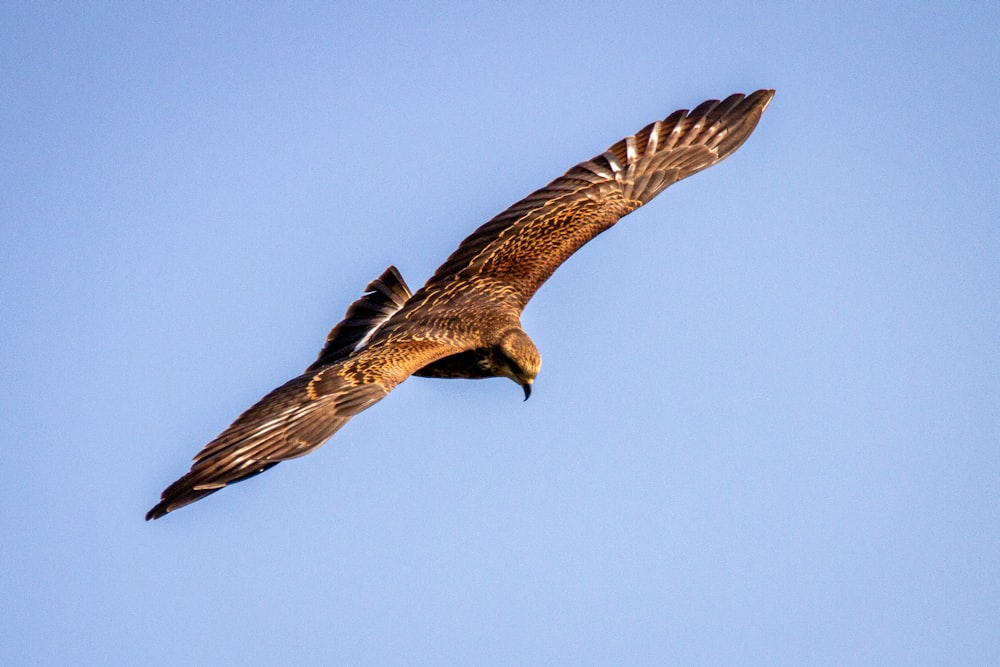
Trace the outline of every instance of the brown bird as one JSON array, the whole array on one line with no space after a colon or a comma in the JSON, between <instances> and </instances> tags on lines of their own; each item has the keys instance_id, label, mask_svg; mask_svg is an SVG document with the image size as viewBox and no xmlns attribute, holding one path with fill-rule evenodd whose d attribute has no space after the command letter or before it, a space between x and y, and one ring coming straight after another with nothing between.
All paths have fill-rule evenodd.
<instances>
[{"instance_id":1,"label":"brown bird","mask_svg":"<svg viewBox=\"0 0 1000 667\"><path fill-rule=\"evenodd\" d=\"M345 319L332 329L318 358L300 375L266 395L198 453L189 472L165 489L160 502L147 513L146 520L158 518L235 482L252 477L283 461L304 455L319 447L353 416L377 402L408 377L467 378L508 377L522 387L526 401L541 364L539 351L520 325L520 314L534 293L572 253L675 182L711 166L733 153L748 138L774 95L774 90L759 90L749 95L733 94L722 101L708 100L691 111L680 110L624 139L504 211L468 236L421 289L412 295L396 268L389 267L346 312Z\"/></svg>"}]
</instances>

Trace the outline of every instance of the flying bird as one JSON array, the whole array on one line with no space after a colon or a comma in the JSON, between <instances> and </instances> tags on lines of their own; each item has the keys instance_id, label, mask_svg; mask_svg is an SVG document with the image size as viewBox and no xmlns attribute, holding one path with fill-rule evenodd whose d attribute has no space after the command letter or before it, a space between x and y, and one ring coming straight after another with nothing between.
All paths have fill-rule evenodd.
<instances>
[{"instance_id":1,"label":"flying bird","mask_svg":"<svg viewBox=\"0 0 1000 667\"><path fill-rule=\"evenodd\" d=\"M196 501L228 485L262 473L282 461L300 457L318 448L352 417L376 403L411 375L439 378L509 378L522 387L526 401L541 364L541 355L520 324L520 314L534 293L573 252L674 183L729 157L750 136L775 91L759 90L749 95L734 94L721 101L711 99L690 110L679 110L624 139L521 200L471 233L416 294L410 291L399 272L392 266L367 286L364 295L349 306L344 319L331 330L317 359L300 375L264 396L196 455L191 470L165 489L160 500L146 515L147 522Z\"/></svg>"}]
</instances>

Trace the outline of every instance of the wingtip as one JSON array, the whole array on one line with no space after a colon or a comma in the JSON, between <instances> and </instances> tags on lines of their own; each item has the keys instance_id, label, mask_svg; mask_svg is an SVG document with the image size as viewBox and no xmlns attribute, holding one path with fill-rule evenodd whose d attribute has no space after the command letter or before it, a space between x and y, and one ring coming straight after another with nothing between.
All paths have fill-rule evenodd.
<instances>
[{"instance_id":1,"label":"wingtip","mask_svg":"<svg viewBox=\"0 0 1000 667\"><path fill-rule=\"evenodd\" d=\"M751 93L734 93L720 102L714 100L702 104L706 105L713 101L716 113L723 109L728 113L733 111L747 113L755 112L759 115L765 111L773 99L775 93L775 89L759 89ZM697 115L696 110L689 112L689 115Z\"/></svg>"},{"instance_id":2,"label":"wingtip","mask_svg":"<svg viewBox=\"0 0 1000 667\"><path fill-rule=\"evenodd\" d=\"M753 103L760 106L761 113L769 106L775 95L775 89L759 89L748 96L749 100Z\"/></svg>"}]
</instances>

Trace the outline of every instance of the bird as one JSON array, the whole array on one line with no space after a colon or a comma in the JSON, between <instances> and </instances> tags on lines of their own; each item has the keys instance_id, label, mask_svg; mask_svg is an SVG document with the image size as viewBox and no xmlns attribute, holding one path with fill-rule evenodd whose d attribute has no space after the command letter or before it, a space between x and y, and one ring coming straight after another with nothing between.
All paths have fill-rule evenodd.
<instances>
[{"instance_id":1,"label":"bird","mask_svg":"<svg viewBox=\"0 0 1000 667\"><path fill-rule=\"evenodd\" d=\"M368 284L363 295L349 306L343 320L334 326L316 360L301 374L265 395L197 453L189 471L164 489L160 500L145 516L154 520L230 485L262 473L280 463L315 451L351 418L384 398L392 389L412 375L435 378L508 378L521 386L526 401L541 367L541 354L519 323L521 312L538 289L572 253L674 183L722 161L740 147L752 133L775 94L773 89L762 89L747 95L739 93L677 111L610 146L605 152L579 164L479 227L465 239L418 291L412 293L394 265Z\"/></svg>"}]
</instances>

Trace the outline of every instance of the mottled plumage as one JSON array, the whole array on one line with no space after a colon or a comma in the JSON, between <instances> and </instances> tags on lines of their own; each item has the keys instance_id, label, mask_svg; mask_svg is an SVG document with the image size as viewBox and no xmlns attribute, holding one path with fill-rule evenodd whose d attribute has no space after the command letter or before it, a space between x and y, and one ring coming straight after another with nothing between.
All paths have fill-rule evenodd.
<instances>
[{"instance_id":1,"label":"mottled plumage","mask_svg":"<svg viewBox=\"0 0 1000 667\"><path fill-rule=\"evenodd\" d=\"M197 454L190 471L164 490L161 501L145 515L147 520L158 518L234 482L259 474L281 461L301 456L319 447L350 418L383 398L391 389L411 375L445 378L509 377L523 387L526 399L542 362L537 349L520 325L520 313L538 288L573 252L673 183L721 161L739 147L751 133L773 96L772 90L760 90L750 95L736 94L721 101L708 100L691 111L680 110L611 146L607 151L570 169L566 174L502 212L468 236L422 288L412 295L398 271L390 266L347 311L344 320L334 327L316 361L303 373L265 396Z\"/></svg>"}]
</instances>

